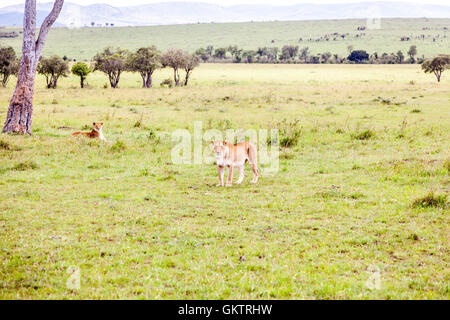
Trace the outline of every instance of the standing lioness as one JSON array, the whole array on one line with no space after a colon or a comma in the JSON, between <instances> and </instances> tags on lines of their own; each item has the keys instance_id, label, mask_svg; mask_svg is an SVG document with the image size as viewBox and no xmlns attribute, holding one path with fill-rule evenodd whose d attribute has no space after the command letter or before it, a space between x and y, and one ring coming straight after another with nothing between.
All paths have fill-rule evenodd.
<instances>
[{"instance_id":1,"label":"standing lioness","mask_svg":"<svg viewBox=\"0 0 450 320\"><path fill-rule=\"evenodd\" d=\"M251 183L256 183L258 180L257 155L257 149L253 144L247 141L239 143L235 145L225 141L211 141L215 154L219 176L219 182L218 186L224 186L224 166L228 167L228 177L226 185L228 187L232 187L233 167L234 166L238 167L239 173L239 180L235 183L239 184L243 181L244 175L244 164L248 161L253 172L254 177Z\"/></svg>"}]
</instances>

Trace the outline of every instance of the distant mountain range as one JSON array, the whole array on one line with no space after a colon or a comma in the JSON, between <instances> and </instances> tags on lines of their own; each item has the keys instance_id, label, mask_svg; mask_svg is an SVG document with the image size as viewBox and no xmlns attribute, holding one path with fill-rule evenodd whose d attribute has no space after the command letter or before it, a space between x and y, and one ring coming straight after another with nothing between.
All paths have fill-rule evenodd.
<instances>
[{"instance_id":1,"label":"distant mountain range","mask_svg":"<svg viewBox=\"0 0 450 320\"><path fill-rule=\"evenodd\" d=\"M107 4L97 4L86 6L77 5L69 2L65 4L56 25L59 26L74 27L91 26L91 22L96 26L112 25L117 26L137 26L221 22L273 21L335 19L388 18L450 18L450 6L424 4L389 2L371 2L344 4L301 4L289 6L247 5L223 6L198 2L193 3L179 2L171 2L125 7L114 7ZM23 5L8 6L0 9L0 26L21 26L23 22ZM37 5L37 21L39 25L51 9L53 3L42 3Z\"/></svg>"}]
</instances>

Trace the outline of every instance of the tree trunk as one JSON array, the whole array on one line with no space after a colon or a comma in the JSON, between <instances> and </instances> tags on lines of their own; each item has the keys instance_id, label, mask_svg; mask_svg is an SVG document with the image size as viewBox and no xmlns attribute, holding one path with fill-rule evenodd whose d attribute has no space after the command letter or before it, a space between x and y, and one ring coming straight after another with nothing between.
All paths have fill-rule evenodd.
<instances>
[{"instance_id":1,"label":"tree trunk","mask_svg":"<svg viewBox=\"0 0 450 320\"><path fill-rule=\"evenodd\" d=\"M189 77L190 75L190 71L186 70L186 74L184 84L186 87L188 84Z\"/></svg>"},{"instance_id":2,"label":"tree trunk","mask_svg":"<svg viewBox=\"0 0 450 320\"><path fill-rule=\"evenodd\" d=\"M52 88L55 89L56 89L57 85L58 78L57 76L53 76Z\"/></svg>"},{"instance_id":3,"label":"tree trunk","mask_svg":"<svg viewBox=\"0 0 450 320\"><path fill-rule=\"evenodd\" d=\"M175 86L179 86L179 80L178 69L174 68L174 78Z\"/></svg>"},{"instance_id":4,"label":"tree trunk","mask_svg":"<svg viewBox=\"0 0 450 320\"><path fill-rule=\"evenodd\" d=\"M152 86L152 72L150 72L147 74L146 83L146 88L151 88Z\"/></svg>"},{"instance_id":5,"label":"tree trunk","mask_svg":"<svg viewBox=\"0 0 450 320\"><path fill-rule=\"evenodd\" d=\"M82 75L80 78L80 82L81 88L84 88L84 78Z\"/></svg>"},{"instance_id":6,"label":"tree trunk","mask_svg":"<svg viewBox=\"0 0 450 320\"><path fill-rule=\"evenodd\" d=\"M50 89L51 87L51 77L50 79L48 75L45 75L46 79L46 85L47 89Z\"/></svg>"},{"instance_id":7,"label":"tree trunk","mask_svg":"<svg viewBox=\"0 0 450 320\"><path fill-rule=\"evenodd\" d=\"M10 74L4 74L2 81L2 86L5 87L6 87L8 81L10 76Z\"/></svg>"},{"instance_id":8,"label":"tree trunk","mask_svg":"<svg viewBox=\"0 0 450 320\"><path fill-rule=\"evenodd\" d=\"M435 71L434 72L434 73L436 77L438 82L440 82L442 72L441 72L437 70Z\"/></svg>"},{"instance_id":9,"label":"tree trunk","mask_svg":"<svg viewBox=\"0 0 450 320\"><path fill-rule=\"evenodd\" d=\"M34 83L37 66L46 38L51 27L56 20L63 6L64 0L55 0L53 8L42 24L37 41L35 38L36 26L36 0L26 0L24 12L23 34L22 57L19 70L16 88L10 101L10 105L7 113L7 117L2 131L3 133L10 132L31 134L32 117L33 109Z\"/></svg>"},{"instance_id":10,"label":"tree trunk","mask_svg":"<svg viewBox=\"0 0 450 320\"><path fill-rule=\"evenodd\" d=\"M109 78L110 84L112 88L117 88L120 79L121 71L118 71L116 74L114 71L109 73Z\"/></svg>"},{"instance_id":11,"label":"tree trunk","mask_svg":"<svg viewBox=\"0 0 450 320\"><path fill-rule=\"evenodd\" d=\"M7 132L24 133L31 134L32 117L33 107L34 84L35 72L35 64L34 57L31 57L24 52L19 72L17 84L16 88L10 102L10 106L7 114L7 118L3 128L3 133Z\"/></svg>"}]
</instances>

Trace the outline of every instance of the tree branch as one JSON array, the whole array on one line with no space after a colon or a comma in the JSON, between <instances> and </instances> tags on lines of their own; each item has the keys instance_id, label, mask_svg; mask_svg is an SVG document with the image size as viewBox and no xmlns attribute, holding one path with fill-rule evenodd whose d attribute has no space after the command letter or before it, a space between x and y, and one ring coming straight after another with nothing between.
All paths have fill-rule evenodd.
<instances>
[{"instance_id":1,"label":"tree branch","mask_svg":"<svg viewBox=\"0 0 450 320\"><path fill-rule=\"evenodd\" d=\"M35 39L36 19L36 0L27 0L25 3L24 13L23 30L24 35L23 36L24 39L23 44L24 47L29 48L27 47L33 48L34 43Z\"/></svg>"},{"instance_id":2,"label":"tree branch","mask_svg":"<svg viewBox=\"0 0 450 320\"><path fill-rule=\"evenodd\" d=\"M39 59L46 39L49 31L61 12L64 2L64 0L55 0L52 11L49 14L45 19L40 28L40 30L38 38L36 41L36 46L35 51L36 59Z\"/></svg>"}]
</instances>

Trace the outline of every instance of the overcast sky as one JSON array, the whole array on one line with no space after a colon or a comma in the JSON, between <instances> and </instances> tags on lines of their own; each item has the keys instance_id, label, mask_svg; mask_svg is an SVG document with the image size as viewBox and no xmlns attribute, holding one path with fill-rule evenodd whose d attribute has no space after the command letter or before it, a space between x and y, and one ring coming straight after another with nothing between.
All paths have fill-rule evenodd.
<instances>
[{"instance_id":1,"label":"overcast sky","mask_svg":"<svg viewBox=\"0 0 450 320\"><path fill-rule=\"evenodd\" d=\"M66 2L70 2L85 5L96 3L106 3L115 6L127 6L153 3L182 1L183 2L205 2L219 4L225 6L239 4L258 4L281 5L289 5L301 3L352 3L372 1L375 0L297 0L225 0L175 0L171 1L153 0L96 0L66 0ZM428 3L448 5L448 0L402 0L388 0L386 1L399 2L404 2L421 3L425 4ZM23 4L25 0L0 0L0 7L7 6L13 4ZM37 2L49 2L52 0L39 0Z\"/></svg>"}]
</instances>

